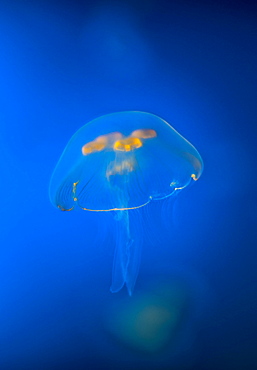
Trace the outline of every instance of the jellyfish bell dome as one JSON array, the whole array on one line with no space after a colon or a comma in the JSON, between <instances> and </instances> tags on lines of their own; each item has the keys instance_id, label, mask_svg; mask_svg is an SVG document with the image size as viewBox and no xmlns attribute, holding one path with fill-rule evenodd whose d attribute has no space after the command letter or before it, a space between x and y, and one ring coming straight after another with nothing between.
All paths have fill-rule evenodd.
<instances>
[{"instance_id":1,"label":"jellyfish bell dome","mask_svg":"<svg viewBox=\"0 0 257 370\"><path fill-rule=\"evenodd\" d=\"M141 227L142 220L140 209L152 201L163 199L174 195L199 178L203 168L203 163L200 155L194 147L164 120L152 114L142 112L130 111L106 115L92 121L85 125L74 134L65 149L54 171L50 182L49 193L52 203L62 211L70 211L76 209L91 211L113 211L115 216L116 232L116 243L113 266L111 292L119 292L125 284L131 296L138 274L140 263L143 231Z\"/></svg>"},{"instance_id":2,"label":"jellyfish bell dome","mask_svg":"<svg viewBox=\"0 0 257 370\"><path fill-rule=\"evenodd\" d=\"M154 114L134 111L129 111L105 115L91 121L78 130L73 136L67 145L55 169L51 179L49 191L51 202L61 210L68 211L77 208L94 211L102 211L132 209L142 207L151 201L165 198L175 194L200 177L203 167L203 162L197 150L167 122Z\"/></svg>"}]
</instances>

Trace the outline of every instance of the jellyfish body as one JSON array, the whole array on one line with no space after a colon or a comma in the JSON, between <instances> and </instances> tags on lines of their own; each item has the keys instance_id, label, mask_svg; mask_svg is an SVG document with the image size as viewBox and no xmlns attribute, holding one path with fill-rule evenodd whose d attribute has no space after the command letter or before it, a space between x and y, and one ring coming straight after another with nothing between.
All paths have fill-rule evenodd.
<instances>
[{"instance_id":1,"label":"jellyfish body","mask_svg":"<svg viewBox=\"0 0 257 370\"><path fill-rule=\"evenodd\" d=\"M130 218L135 215L135 211L153 201L163 199L176 194L201 176L203 165L202 159L196 149L164 120L150 113L129 111L111 114L95 119L84 126L75 133L66 147L53 173L50 183L49 194L52 203L62 211L70 211L76 208L89 211L110 211L114 213L117 227L117 235L111 291L118 292L125 283L131 296L137 278L140 261L142 239L136 230L131 231ZM137 229L140 229L140 222L138 217Z\"/></svg>"}]
</instances>

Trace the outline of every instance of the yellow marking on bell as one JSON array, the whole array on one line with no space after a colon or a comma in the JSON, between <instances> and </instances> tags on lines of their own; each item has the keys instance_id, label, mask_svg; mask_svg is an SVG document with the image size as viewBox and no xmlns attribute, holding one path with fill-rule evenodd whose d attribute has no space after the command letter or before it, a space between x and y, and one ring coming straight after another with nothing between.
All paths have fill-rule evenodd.
<instances>
[{"instance_id":1,"label":"yellow marking on bell","mask_svg":"<svg viewBox=\"0 0 257 370\"><path fill-rule=\"evenodd\" d=\"M75 183L73 183L73 186L72 191L75 196L76 190L76 188L79 181Z\"/></svg>"},{"instance_id":2,"label":"yellow marking on bell","mask_svg":"<svg viewBox=\"0 0 257 370\"><path fill-rule=\"evenodd\" d=\"M140 129L133 131L130 136L132 137L136 137L142 139L146 139L153 138L157 136L157 132L155 130L151 129Z\"/></svg>"},{"instance_id":3,"label":"yellow marking on bell","mask_svg":"<svg viewBox=\"0 0 257 370\"><path fill-rule=\"evenodd\" d=\"M82 154L85 155L85 156L93 153L102 151L105 148L106 144L102 142L99 142L93 141L86 144L82 147Z\"/></svg>"},{"instance_id":4,"label":"yellow marking on bell","mask_svg":"<svg viewBox=\"0 0 257 370\"><path fill-rule=\"evenodd\" d=\"M102 135L98 137L93 141L95 142L106 145L108 141L107 136L108 135Z\"/></svg>"},{"instance_id":5,"label":"yellow marking on bell","mask_svg":"<svg viewBox=\"0 0 257 370\"><path fill-rule=\"evenodd\" d=\"M73 188L76 188L79 182L79 181L73 183Z\"/></svg>"},{"instance_id":6,"label":"yellow marking on bell","mask_svg":"<svg viewBox=\"0 0 257 370\"><path fill-rule=\"evenodd\" d=\"M92 141L85 144L82 148L82 154L86 156L87 155L97 152L99 152L107 148L111 148L114 142L118 140L122 139L123 135L119 132L114 132L105 135L101 135Z\"/></svg>"},{"instance_id":7,"label":"yellow marking on bell","mask_svg":"<svg viewBox=\"0 0 257 370\"><path fill-rule=\"evenodd\" d=\"M198 179L195 174L192 174L191 177L194 181L197 181Z\"/></svg>"},{"instance_id":8,"label":"yellow marking on bell","mask_svg":"<svg viewBox=\"0 0 257 370\"><path fill-rule=\"evenodd\" d=\"M102 135L96 138L95 141L99 143L104 143L106 146L113 145L114 142L123 138L123 135L119 132L114 132L104 135Z\"/></svg>"},{"instance_id":9,"label":"yellow marking on bell","mask_svg":"<svg viewBox=\"0 0 257 370\"><path fill-rule=\"evenodd\" d=\"M72 194L73 192L73 199L76 203L78 200L78 198L76 196L77 184L78 186L79 181L75 182L73 184Z\"/></svg>"},{"instance_id":10,"label":"yellow marking on bell","mask_svg":"<svg viewBox=\"0 0 257 370\"><path fill-rule=\"evenodd\" d=\"M117 151L123 151L128 152L141 147L143 145L141 140L139 138L135 137L130 137L128 138L122 139L115 142L113 146L113 149Z\"/></svg>"}]
</instances>

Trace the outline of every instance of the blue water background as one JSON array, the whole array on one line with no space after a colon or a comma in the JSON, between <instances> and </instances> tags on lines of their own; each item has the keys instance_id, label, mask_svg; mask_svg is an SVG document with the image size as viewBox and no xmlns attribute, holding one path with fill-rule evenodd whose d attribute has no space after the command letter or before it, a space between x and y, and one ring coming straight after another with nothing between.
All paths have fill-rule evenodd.
<instances>
[{"instance_id":1,"label":"blue water background","mask_svg":"<svg viewBox=\"0 0 257 370\"><path fill-rule=\"evenodd\" d=\"M257 287L256 124L257 7L255 2L201 1L140 1L118 2L40 1L31 2L1 1L0 8L1 83L0 87L1 203L0 292L0 368L4 370L19 369L203 369L257 369L256 339L257 327ZM141 267L134 294L129 301L125 290L116 294L109 293L115 240L112 219L85 212L60 212L50 204L48 196L49 179L56 163L66 144L75 131L90 120L105 114L126 110L139 110L153 113L167 120L198 149L204 161L205 167L202 177L193 187L181 193L172 210L171 237L157 237L155 245L146 241L143 250ZM173 286L182 282L189 300L186 313L173 339L162 350L147 354L117 338L110 327L121 299L129 304L145 294L160 277ZM165 212L156 217L156 229L161 231L161 223L168 219Z\"/></svg>"}]
</instances>

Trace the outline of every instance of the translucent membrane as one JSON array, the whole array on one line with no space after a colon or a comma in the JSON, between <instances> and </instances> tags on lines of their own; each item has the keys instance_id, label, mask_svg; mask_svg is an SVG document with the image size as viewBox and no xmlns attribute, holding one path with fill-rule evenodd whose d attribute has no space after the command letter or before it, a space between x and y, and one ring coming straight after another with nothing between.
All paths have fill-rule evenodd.
<instances>
[{"instance_id":1,"label":"translucent membrane","mask_svg":"<svg viewBox=\"0 0 257 370\"><path fill-rule=\"evenodd\" d=\"M76 207L97 211L137 208L146 204L151 200L164 198L185 187L193 180L197 180L200 176L203 168L203 163L200 155L194 147L164 120L152 114L140 112L122 112L104 116L94 120L84 126L74 134L64 151L54 171L50 185L50 198L53 204L62 210L70 210Z\"/></svg>"},{"instance_id":2,"label":"translucent membrane","mask_svg":"<svg viewBox=\"0 0 257 370\"><path fill-rule=\"evenodd\" d=\"M203 162L197 150L184 138L164 120L152 114L140 112L122 112L104 116L89 122L74 134L64 151L55 169L51 179L49 191L51 202L62 211L70 211L76 208L91 211L114 211L117 228L116 233L116 250L114 260L111 292L118 292L125 283L131 296L137 278L140 262L142 238L143 233L140 220L140 208L152 201L159 200L175 194L200 177L203 169Z\"/></svg>"}]
</instances>

